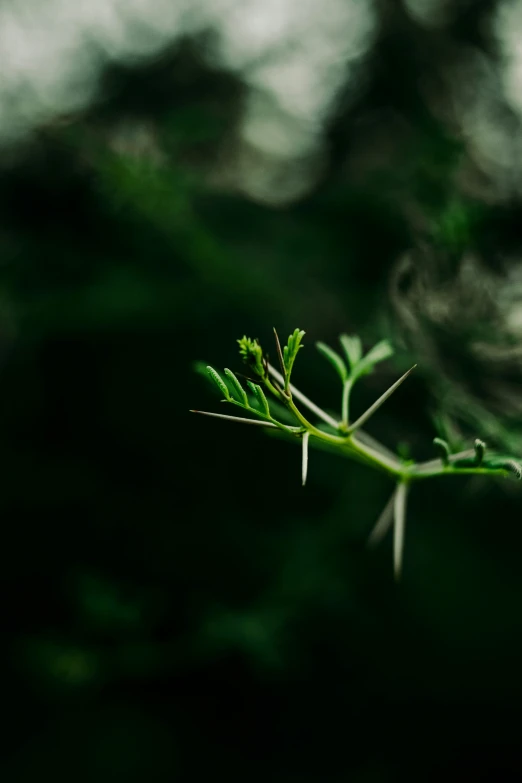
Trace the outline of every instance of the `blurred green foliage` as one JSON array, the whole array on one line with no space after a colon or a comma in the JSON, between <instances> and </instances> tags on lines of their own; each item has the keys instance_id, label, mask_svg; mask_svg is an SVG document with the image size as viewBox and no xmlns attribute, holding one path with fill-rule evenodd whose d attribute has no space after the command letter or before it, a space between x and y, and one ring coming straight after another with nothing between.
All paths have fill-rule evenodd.
<instances>
[{"instance_id":1,"label":"blurred green foliage","mask_svg":"<svg viewBox=\"0 0 522 783\"><path fill-rule=\"evenodd\" d=\"M403 585L392 587L388 548L369 554L364 541L393 487L363 467L314 452L307 489L300 487L298 450L264 435L189 416L189 407L208 407L213 395L192 364L197 360L239 369L233 342L245 332L269 341L273 324L285 335L299 322L311 339L332 343L339 332L362 333L366 346L383 337L397 338L397 364L370 376L354 391L353 410L363 411L415 357L421 370L382 411L370 430L391 447L430 457L434 375L403 339L390 307L389 274L400 254L426 244L440 254L440 268L453 270L466 250L518 245L520 203L502 209L460 192L456 173L466 145L430 113L417 84L420 38L398 26L385 34L368 84L354 104L342 100L327 132L328 164L311 194L285 209L272 209L211 185L207 176L242 102L240 81L201 65L188 44L136 69L115 67L104 76L99 104L66 123L41 129L35 143L4 169L0 184L2 273L0 289L0 444L3 575L9 663L2 671L6 726L5 781L198 781L212 777L266 783L475 779L474 766L502 781L518 761L522 593L520 496L495 483L442 481L413 495ZM359 120L384 104L397 108L411 128L383 164L370 162L360 177L349 168ZM296 367L295 383L327 410L334 404L335 376L309 346L306 361ZM134 153L110 143L119 119L150 122L160 156Z\"/></svg>"}]
</instances>

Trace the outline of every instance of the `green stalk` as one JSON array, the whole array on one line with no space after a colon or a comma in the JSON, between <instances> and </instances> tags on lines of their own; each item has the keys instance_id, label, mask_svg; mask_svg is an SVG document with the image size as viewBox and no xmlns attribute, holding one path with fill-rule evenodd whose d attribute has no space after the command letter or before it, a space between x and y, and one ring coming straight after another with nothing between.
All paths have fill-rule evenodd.
<instances>
[{"instance_id":1,"label":"green stalk","mask_svg":"<svg viewBox=\"0 0 522 783\"><path fill-rule=\"evenodd\" d=\"M349 421L349 401L351 390L353 387L353 381L350 376L344 383L343 387L342 402L342 424L346 427L348 427Z\"/></svg>"}]
</instances>

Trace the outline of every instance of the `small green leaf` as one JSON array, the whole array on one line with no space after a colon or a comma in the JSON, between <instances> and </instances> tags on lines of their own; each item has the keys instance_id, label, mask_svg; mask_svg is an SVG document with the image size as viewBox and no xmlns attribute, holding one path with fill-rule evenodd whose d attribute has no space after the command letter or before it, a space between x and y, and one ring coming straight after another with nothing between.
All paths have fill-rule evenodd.
<instances>
[{"instance_id":1,"label":"small green leaf","mask_svg":"<svg viewBox=\"0 0 522 783\"><path fill-rule=\"evenodd\" d=\"M296 328L293 333L289 336L287 345L283 348L283 360L285 372L285 382L284 389L286 393L290 385L290 379L294 362L298 352L303 346L300 344L305 332Z\"/></svg>"},{"instance_id":2,"label":"small green leaf","mask_svg":"<svg viewBox=\"0 0 522 783\"><path fill-rule=\"evenodd\" d=\"M383 340L376 344L358 363L352 372L353 372L354 376L358 378L371 372L376 364L389 358L392 356L394 352L392 347L388 340Z\"/></svg>"},{"instance_id":3,"label":"small green leaf","mask_svg":"<svg viewBox=\"0 0 522 783\"><path fill-rule=\"evenodd\" d=\"M338 354L326 344L321 342L317 342L316 345L317 350L332 364L343 382L348 378L348 371L345 363L339 354Z\"/></svg>"},{"instance_id":4,"label":"small green leaf","mask_svg":"<svg viewBox=\"0 0 522 783\"><path fill-rule=\"evenodd\" d=\"M342 334L339 339L349 364L351 370L353 370L360 360L362 356L362 346L360 338L357 336L350 336L346 334Z\"/></svg>"},{"instance_id":5,"label":"small green leaf","mask_svg":"<svg viewBox=\"0 0 522 783\"><path fill-rule=\"evenodd\" d=\"M231 401L231 396L227 386L221 377L211 366L207 366L207 372L210 378L212 379L224 396L226 400Z\"/></svg>"},{"instance_id":6,"label":"small green leaf","mask_svg":"<svg viewBox=\"0 0 522 783\"><path fill-rule=\"evenodd\" d=\"M266 372L263 357L263 351L258 341L245 336L238 340L240 356L250 369L253 372L261 378L265 378Z\"/></svg>"},{"instance_id":7,"label":"small green leaf","mask_svg":"<svg viewBox=\"0 0 522 783\"><path fill-rule=\"evenodd\" d=\"M257 384L252 383L251 381L247 381L249 388L251 389L259 403L262 411L268 416L270 416L270 411L268 402L262 388Z\"/></svg>"},{"instance_id":8,"label":"small green leaf","mask_svg":"<svg viewBox=\"0 0 522 783\"><path fill-rule=\"evenodd\" d=\"M292 368L299 349L304 347L300 344L305 332L296 328L293 333L289 336L287 345L283 348L283 359L286 372L288 377L291 374Z\"/></svg>"},{"instance_id":9,"label":"small green leaf","mask_svg":"<svg viewBox=\"0 0 522 783\"><path fill-rule=\"evenodd\" d=\"M246 393L239 381L233 372L229 369L225 368L224 372L227 377L231 383L234 391L233 395L236 400L246 407L249 407L248 398Z\"/></svg>"}]
</instances>

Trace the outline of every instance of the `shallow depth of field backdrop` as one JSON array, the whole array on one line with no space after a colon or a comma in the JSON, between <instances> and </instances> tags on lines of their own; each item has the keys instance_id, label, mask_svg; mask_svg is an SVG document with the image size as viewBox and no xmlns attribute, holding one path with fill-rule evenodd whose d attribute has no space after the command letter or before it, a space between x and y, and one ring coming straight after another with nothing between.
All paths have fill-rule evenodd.
<instances>
[{"instance_id":1,"label":"shallow depth of field backdrop","mask_svg":"<svg viewBox=\"0 0 522 783\"><path fill-rule=\"evenodd\" d=\"M401 453L428 460L440 428L522 454L522 0L262 0L5 0L0 9L0 506L5 665L1 668L5 781L235 781L243 783L393 782L517 778L522 709L522 495L516 481L446 478L415 487L411 495L402 584L393 583L390 539L371 553L365 541L392 488L387 478L326 453L311 451L308 487L300 487L300 450L260 431L188 414L189 408L220 410L218 395L194 369L195 361L241 370L235 341L245 333L270 344L273 325L285 337L297 326L307 331L294 383L330 410L339 405L335 374L314 349L316 339L334 344L340 332L360 333L366 345L388 336L397 354L357 387L352 404L359 413L415 361L419 368L368 425L368 430Z\"/></svg>"}]
</instances>

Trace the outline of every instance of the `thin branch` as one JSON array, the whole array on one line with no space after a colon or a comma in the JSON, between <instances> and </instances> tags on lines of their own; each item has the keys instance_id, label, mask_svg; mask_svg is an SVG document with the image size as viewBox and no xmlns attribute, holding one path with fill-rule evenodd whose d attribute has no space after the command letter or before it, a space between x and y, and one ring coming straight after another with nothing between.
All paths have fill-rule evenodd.
<instances>
[{"instance_id":1,"label":"thin branch","mask_svg":"<svg viewBox=\"0 0 522 783\"><path fill-rule=\"evenodd\" d=\"M401 575L404 545L404 540L406 520L406 504L408 485L406 482L400 482L397 487L394 498L394 572L396 581L399 581Z\"/></svg>"},{"instance_id":2,"label":"thin branch","mask_svg":"<svg viewBox=\"0 0 522 783\"><path fill-rule=\"evenodd\" d=\"M407 378L415 368L418 365L414 365L397 381L372 405L349 427L348 432L352 433L365 423L384 403L393 393Z\"/></svg>"},{"instance_id":3,"label":"thin branch","mask_svg":"<svg viewBox=\"0 0 522 783\"><path fill-rule=\"evenodd\" d=\"M307 477L308 465L308 451L309 433L308 431L303 434L302 441L302 486L305 486Z\"/></svg>"}]
</instances>

